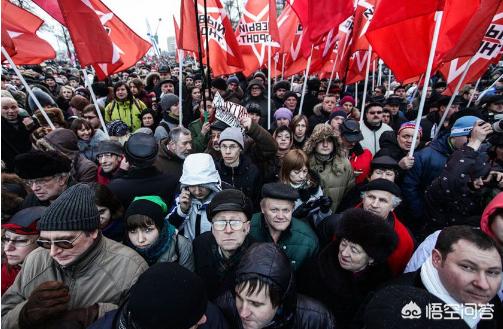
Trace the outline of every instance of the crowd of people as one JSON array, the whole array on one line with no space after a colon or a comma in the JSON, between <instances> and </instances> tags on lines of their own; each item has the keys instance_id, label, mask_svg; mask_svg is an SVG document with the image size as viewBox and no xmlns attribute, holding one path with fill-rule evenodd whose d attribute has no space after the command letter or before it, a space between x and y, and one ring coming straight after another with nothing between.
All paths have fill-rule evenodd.
<instances>
[{"instance_id":1,"label":"crowd of people","mask_svg":"<svg viewBox=\"0 0 503 329\"><path fill-rule=\"evenodd\" d=\"M415 127L421 93L417 85L379 84L367 95L365 104L356 103L363 98L341 81L310 77L303 96L303 77L273 81L269 90L267 76L262 70L247 78L240 74L210 79L186 65L180 75L178 67L143 61L131 69L89 86L97 98L96 104L79 71L66 65L30 66L21 72L55 128L53 129L14 71L3 68L1 91L2 228L1 325L5 329L51 328L136 329L241 328L245 329L416 328L503 328L503 131L503 82L498 82L477 101L471 99L477 90L468 84L449 106L450 96L443 95L447 83L435 75L428 90L420 127ZM217 93L227 102L243 105L247 113L236 119L240 126L228 126L212 100ZM489 83L497 78L488 72Z\"/></svg>"}]
</instances>

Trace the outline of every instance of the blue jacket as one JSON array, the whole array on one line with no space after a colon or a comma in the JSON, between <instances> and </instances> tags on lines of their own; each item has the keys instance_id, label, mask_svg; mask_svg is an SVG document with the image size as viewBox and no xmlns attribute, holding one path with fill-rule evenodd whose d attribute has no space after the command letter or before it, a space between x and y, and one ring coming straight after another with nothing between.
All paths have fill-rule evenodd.
<instances>
[{"instance_id":1,"label":"blue jacket","mask_svg":"<svg viewBox=\"0 0 503 329\"><path fill-rule=\"evenodd\" d=\"M450 134L447 132L440 135L428 146L414 154L415 161L413 167L407 171L402 184L401 189L405 200L409 206L412 214L417 218L422 218L424 211L424 193L436 177L440 175L449 157L453 150L449 144L448 139Z\"/></svg>"}]
</instances>

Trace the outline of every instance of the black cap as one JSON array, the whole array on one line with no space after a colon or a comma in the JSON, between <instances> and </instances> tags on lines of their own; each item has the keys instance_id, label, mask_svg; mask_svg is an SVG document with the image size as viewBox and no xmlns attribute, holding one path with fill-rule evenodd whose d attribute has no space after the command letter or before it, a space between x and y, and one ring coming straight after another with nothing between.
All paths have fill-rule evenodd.
<instances>
[{"instance_id":1,"label":"black cap","mask_svg":"<svg viewBox=\"0 0 503 329\"><path fill-rule=\"evenodd\" d=\"M159 84L159 86L161 86L166 83L170 83L174 85L175 85L175 84L174 80L170 79L164 79L166 80L162 80Z\"/></svg>"},{"instance_id":2,"label":"black cap","mask_svg":"<svg viewBox=\"0 0 503 329\"><path fill-rule=\"evenodd\" d=\"M370 181L368 184L364 185L361 191L368 191L377 190L389 192L397 197L401 197L401 191L399 187L394 183L386 179L381 178Z\"/></svg>"},{"instance_id":3,"label":"black cap","mask_svg":"<svg viewBox=\"0 0 503 329\"><path fill-rule=\"evenodd\" d=\"M363 136L360 130L360 126L359 123L353 120L345 120L340 126L339 128L342 136L349 142L358 142L362 140L363 140Z\"/></svg>"},{"instance_id":4,"label":"black cap","mask_svg":"<svg viewBox=\"0 0 503 329\"><path fill-rule=\"evenodd\" d=\"M170 73L171 70L170 70L169 66L165 65L161 65L159 69L159 73Z\"/></svg>"},{"instance_id":5,"label":"black cap","mask_svg":"<svg viewBox=\"0 0 503 329\"><path fill-rule=\"evenodd\" d=\"M484 97L481 101L482 104L502 104L503 102L503 95L492 95L490 96Z\"/></svg>"},{"instance_id":6,"label":"black cap","mask_svg":"<svg viewBox=\"0 0 503 329\"><path fill-rule=\"evenodd\" d=\"M97 149L96 156L97 156L101 154L109 153L121 156L123 153L122 145L117 141L111 140L103 140L98 146L98 151Z\"/></svg>"},{"instance_id":7,"label":"black cap","mask_svg":"<svg viewBox=\"0 0 503 329\"><path fill-rule=\"evenodd\" d=\"M294 201L299 198L299 194L294 188L289 185L281 183L269 183L262 186L262 198L269 198Z\"/></svg>"},{"instance_id":8,"label":"black cap","mask_svg":"<svg viewBox=\"0 0 503 329\"><path fill-rule=\"evenodd\" d=\"M151 165L157 157L158 149L158 145L153 135L142 133L137 133L132 135L124 145L124 152L128 161L129 162L138 165L144 164L145 165Z\"/></svg>"},{"instance_id":9,"label":"black cap","mask_svg":"<svg viewBox=\"0 0 503 329\"><path fill-rule=\"evenodd\" d=\"M222 131L229 127L225 122L219 120L215 120L210 126L210 129L213 130Z\"/></svg>"},{"instance_id":10,"label":"black cap","mask_svg":"<svg viewBox=\"0 0 503 329\"><path fill-rule=\"evenodd\" d=\"M384 155L376 157L371 161L371 166L372 170L379 169L389 169L398 171L400 168L397 161L391 157L387 155Z\"/></svg>"},{"instance_id":11,"label":"black cap","mask_svg":"<svg viewBox=\"0 0 503 329\"><path fill-rule=\"evenodd\" d=\"M239 190L233 189L228 189L217 193L213 198L206 210L208 220L211 222L214 215L221 211L237 211L245 213L248 220L250 220L253 214L253 207L250 200Z\"/></svg>"},{"instance_id":12,"label":"black cap","mask_svg":"<svg viewBox=\"0 0 503 329\"><path fill-rule=\"evenodd\" d=\"M402 101L401 98L397 97L389 97L386 102L387 105L400 105Z\"/></svg>"}]
</instances>

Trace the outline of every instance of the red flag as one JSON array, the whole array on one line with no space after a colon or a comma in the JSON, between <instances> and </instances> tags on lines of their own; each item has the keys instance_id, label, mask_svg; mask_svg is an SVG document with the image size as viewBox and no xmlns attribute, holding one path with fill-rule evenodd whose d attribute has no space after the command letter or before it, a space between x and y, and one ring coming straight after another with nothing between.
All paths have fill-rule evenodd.
<instances>
[{"instance_id":1,"label":"red flag","mask_svg":"<svg viewBox=\"0 0 503 329\"><path fill-rule=\"evenodd\" d=\"M337 29L340 24L344 22L347 18L353 14L354 9L352 0L318 0L314 1L302 0L290 0L290 3L300 19L301 23L305 29L309 29L308 37L311 42L315 42L332 29Z\"/></svg>"},{"instance_id":2,"label":"red flag","mask_svg":"<svg viewBox=\"0 0 503 329\"><path fill-rule=\"evenodd\" d=\"M355 11L353 31L352 38L351 53L361 50L368 50L369 43L365 35L372 19L375 9L376 2L380 0L359 0Z\"/></svg>"},{"instance_id":3,"label":"red flag","mask_svg":"<svg viewBox=\"0 0 503 329\"><path fill-rule=\"evenodd\" d=\"M461 85L475 81L484 74L490 64L497 63L503 54L503 4L500 4L481 42L478 51L474 56L473 60ZM446 79L447 85L446 94L452 95L452 94L462 75L471 56L458 58L442 65L440 71Z\"/></svg>"},{"instance_id":4,"label":"red flag","mask_svg":"<svg viewBox=\"0 0 503 329\"><path fill-rule=\"evenodd\" d=\"M288 56L290 55L290 51L294 43L298 38L302 32L302 30L300 26L298 17L290 6L286 5L277 20L278 27L280 40L280 47L275 57L277 71L270 73L272 77L278 76L283 70L283 63L284 61L286 65ZM283 62L283 56L286 58ZM300 48L300 43L298 45Z\"/></svg>"},{"instance_id":5,"label":"red flag","mask_svg":"<svg viewBox=\"0 0 503 329\"><path fill-rule=\"evenodd\" d=\"M367 67L369 52L368 50L364 51L358 51L352 55L349 62L349 66L345 82L347 84L352 84L365 79ZM372 64L373 60L377 60L377 56L373 51L370 62L372 66ZM372 67L369 70L369 72L372 72Z\"/></svg>"},{"instance_id":6,"label":"red flag","mask_svg":"<svg viewBox=\"0 0 503 329\"><path fill-rule=\"evenodd\" d=\"M180 25L181 37L178 44L179 48L197 53L198 53L198 44L197 33L196 16L194 4L194 0L181 0L180 19Z\"/></svg>"},{"instance_id":7,"label":"red flag","mask_svg":"<svg viewBox=\"0 0 503 329\"><path fill-rule=\"evenodd\" d=\"M36 32L44 22L44 21L31 13L8 2L10 1L2 0L2 20L1 24L2 32L2 45L12 57L14 63L19 65L26 64L38 64L46 60L51 59L56 57L56 53L49 43L37 36Z\"/></svg>"},{"instance_id":8,"label":"red flag","mask_svg":"<svg viewBox=\"0 0 503 329\"><path fill-rule=\"evenodd\" d=\"M143 57L150 48L151 44L139 36L132 30L104 4L99 0L34 0L38 5L56 19L63 17L65 25L69 30L81 65L85 66L80 57L83 56L87 60L91 61L98 77L101 79L113 74L127 69L137 63L139 59ZM93 37L93 42L88 49L84 49L76 44L75 35L80 43L83 39L86 43L89 36ZM107 37L106 47L97 48L95 44L97 43L96 38L100 40L105 36ZM95 23L90 26L88 20ZM83 17L82 13L89 14ZM55 6L56 1L60 6ZM84 56L89 54L90 58ZM97 21L101 26L96 25ZM83 20L79 24L79 19ZM92 29L92 34L88 29ZM94 35L95 30L98 35ZM81 28L85 25L85 29Z\"/></svg>"},{"instance_id":9,"label":"red flag","mask_svg":"<svg viewBox=\"0 0 503 329\"><path fill-rule=\"evenodd\" d=\"M394 0L380 0L377 4L374 14L366 35L373 49L394 72L398 80L402 81L421 74L426 71L435 22L434 19L436 10L444 11L433 66L433 70L438 66L444 56L457 42L468 22L480 5L480 0L467 0L463 1L451 0L422 1L412 0L403 0L398 2Z\"/></svg>"},{"instance_id":10,"label":"red flag","mask_svg":"<svg viewBox=\"0 0 503 329\"><path fill-rule=\"evenodd\" d=\"M235 33L239 46L244 65L243 75L249 76L266 63L268 54L267 55L268 44L271 43L271 58L280 46L280 38L276 18L276 5L274 0L249 0L245 6L243 15L238 25Z\"/></svg>"}]
</instances>

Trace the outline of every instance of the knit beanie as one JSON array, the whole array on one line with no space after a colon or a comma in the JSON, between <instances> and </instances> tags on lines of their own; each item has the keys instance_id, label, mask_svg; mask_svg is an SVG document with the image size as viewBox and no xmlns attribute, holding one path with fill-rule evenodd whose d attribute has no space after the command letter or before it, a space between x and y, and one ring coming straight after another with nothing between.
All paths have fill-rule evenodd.
<instances>
[{"instance_id":1,"label":"knit beanie","mask_svg":"<svg viewBox=\"0 0 503 329\"><path fill-rule=\"evenodd\" d=\"M283 107L278 109L274 112L274 118L275 120L282 119L286 119L290 121L292 120L292 115L293 117L292 111L291 111L288 109Z\"/></svg>"},{"instance_id":2,"label":"knit beanie","mask_svg":"<svg viewBox=\"0 0 503 329\"><path fill-rule=\"evenodd\" d=\"M50 205L42 216L37 226L40 231L90 231L98 229L100 216L95 203L94 193L88 185L80 183L67 189Z\"/></svg>"},{"instance_id":3,"label":"knit beanie","mask_svg":"<svg viewBox=\"0 0 503 329\"><path fill-rule=\"evenodd\" d=\"M401 125L397 133L397 135L399 135L401 131L408 128L415 129L416 126L415 121L411 121L401 124ZM419 136L422 136L422 129L423 128L419 127L419 131L418 132Z\"/></svg>"},{"instance_id":4,"label":"knit beanie","mask_svg":"<svg viewBox=\"0 0 503 329\"><path fill-rule=\"evenodd\" d=\"M281 80L274 84L273 88L273 92L275 92L280 89L286 89L287 91L290 90L291 86L290 82L286 80Z\"/></svg>"},{"instance_id":5,"label":"knit beanie","mask_svg":"<svg viewBox=\"0 0 503 329\"><path fill-rule=\"evenodd\" d=\"M286 100L290 97L294 97L298 100L299 100L299 96L293 91L287 91L284 95L283 99Z\"/></svg>"},{"instance_id":6,"label":"knit beanie","mask_svg":"<svg viewBox=\"0 0 503 329\"><path fill-rule=\"evenodd\" d=\"M241 148L243 151L244 147L244 142L243 135L241 129L240 129L236 127L228 127L230 128L226 128L220 135L219 142L220 145L223 141L228 140L233 141L237 143Z\"/></svg>"},{"instance_id":7,"label":"knit beanie","mask_svg":"<svg viewBox=\"0 0 503 329\"><path fill-rule=\"evenodd\" d=\"M347 118L347 114L344 110L337 108L336 110L330 113L328 122L330 123L330 121L336 117L343 117L345 119Z\"/></svg>"},{"instance_id":8,"label":"knit beanie","mask_svg":"<svg viewBox=\"0 0 503 329\"><path fill-rule=\"evenodd\" d=\"M33 93L41 105L44 108L49 105L56 106L56 103L52 97L48 94L42 90L38 88L33 88ZM28 105L29 109L32 113L38 109L38 108L35 103L35 102L31 96L28 96Z\"/></svg>"},{"instance_id":9,"label":"knit beanie","mask_svg":"<svg viewBox=\"0 0 503 329\"><path fill-rule=\"evenodd\" d=\"M230 76L227 80L227 84L229 84L234 83L239 84L239 79L235 76Z\"/></svg>"},{"instance_id":10,"label":"knit beanie","mask_svg":"<svg viewBox=\"0 0 503 329\"><path fill-rule=\"evenodd\" d=\"M138 328L147 329L167 328L174 329L187 329L197 324L205 313L208 301L205 287L201 278L194 273L183 267L177 263L161 262L153 265L142 274L140 276L134 286L130 290L130 296L127 309L132 321L136 324Z\"/></svg>"},{"instance_id":11,"label":"knit beanie","mask_svg":"<svg viewBox=\"0 0 503 329\"><path fill-rule=\"evenodd\" d=\"M345 96L341 99L339 103L342 105L347 102L351 103L354 107L355 105L355 100L352 96L348 95Z\"/></svg>"},{"instance_id":12,"label":"knit beanie","mask_svg":"<svg viewBox=\"0 0 503 329\"><path fill-rule=\"evenodd\" d=\"M161 104L162 111L169 112L171 107L171 106L175 105L179 103L179 97L173 94L166 94L162 96L161 99L160 106Z\"/></svg>"},{"instance_id":13,"label":"knit beanie","mask_svg":"<svg viewBox=\"0 0 503 329\"><path fill-rule=\"evenodd\" d=\"M451 130L450 137L453 137L466 136L470 135L474 125L480 118L473 116L464 116L456 120Z\"/></svg>"},{"instance_id":14,"label":"knit beanie","mask_svg":"<svg viewBox=\"0 0 503 329\"><path fill-rule=\"evenodd\" d=\"M167 206L163 200L158 196L151 195L153 196L144 196L136 197L133 201L129 206L126 212L124 217L127 222L128 217L135 215L143 215L152 219L160 232L164 225L164 219L167 212Z\"/></svg>"}]
</instances>

